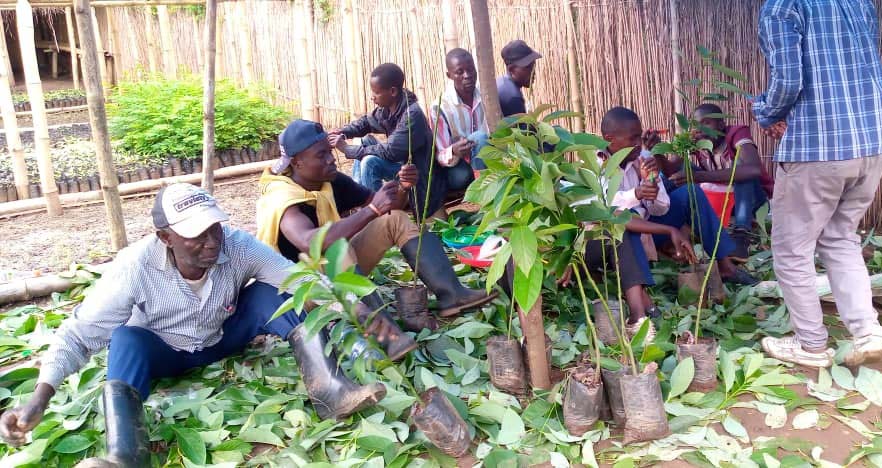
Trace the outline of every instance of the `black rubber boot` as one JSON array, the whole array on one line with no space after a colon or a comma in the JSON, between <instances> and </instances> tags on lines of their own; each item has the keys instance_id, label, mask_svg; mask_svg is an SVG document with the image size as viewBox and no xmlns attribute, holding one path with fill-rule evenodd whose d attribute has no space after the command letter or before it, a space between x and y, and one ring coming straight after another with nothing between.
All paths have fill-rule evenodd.
<instances>
[{"instance_id":1,"label":"black rubber boot","mask_svg":"<svg viewBox=\"0 0 882 468\"><path fill-rule=\"evenodd\" d=\"M442 317L448 317L457 315L468 309L477 308L493 300L499 294L495 292L489 295L480 290L470 289L462 286L447 257L440 240L432 233L423 233L418 276L436 296L439 310L438 315ZM419 238L415 238L408 241L400 250L410 266L415 267Z\"/></svg>"},{"instance_id":2,"label":"black rubber boot","mask_svg":"<svg viewBox=\"0 0 882 468\"><path fill-rule=\"evenodd\" d=\"M101 468L105 467L126 468L140 468L149 465L148 435L144 419L144 410L138 391L127 383L119 380L110 380L105 383L103 396L106 430L106 440L107 456L103 458L92 458L84 460L78 464L76 468Z\"/></svg>"},{"instance_id":3,"label":"black rubber boot","mask_svg":"<svg viewBox=\"0 0 882 468\"><path fill-rule=\"evenodd\" d=\"M383 347L390 360L397 361L401 359L408 353L417 348L417 344L412 337L404 333L386 310L382 297L376 291L361 299L365 307L359 307L358 314L359 320L363 325L374 314L366 329L370 333L376 338L378 343ZM382 335L373 331L385 328L386 332Z\"/></svg>"},{"instance_id":4,"label":"black rubber boot","mask_svg":"<svg viewBox=\"0 0 882 468\"><path fill-rule=\"evenodd\" d=\"M386 389L380 382L364 386L357 385L348 379L337 365L333 352L330 356L324 356L324 349L328 339L323 331L308 339L304 325L298 325L289 335L288 340L292 348L310 399L319 416L323 419L343 419L356 412L374 405L385 397Z\"/></svg>"},{"instance_id":5,"label":"black rubber boot","mask_svg":"<svg viewBox=\"0 0 882 468\"><path fill-rule=\"evenodd\" d=\"M368 328L368 332L372 332L375 327L393 329L397 332L391 333L387 333L388 338L384 339L376 333L371 333L376 337L378 342L384 349L388 357L393 361L398 361L411 351L417 348L416 342L408 335L402 332L401 330L388 312L388 306L383 299L377 290L362 298L361 302L370 310L359 309L358 313L361 323L364 324L366 320L373 312L378 311L371 322L373 325ZM356 265L355 270L357 274L367 277Z\"/></svg>"},{"instance_id":6,"label":"black rubber boot","mask_svg":"<svg viewBox=\"0 0 882 468\"><path fill-rule=\"evenodd\" d=\"M733 228L728 232L736 247L734 252L730 256L731 260L737 263L746 263L749 258L749 248L751 243L752 237L750 232L742 228Z\"/></svg>"}]
</instances>

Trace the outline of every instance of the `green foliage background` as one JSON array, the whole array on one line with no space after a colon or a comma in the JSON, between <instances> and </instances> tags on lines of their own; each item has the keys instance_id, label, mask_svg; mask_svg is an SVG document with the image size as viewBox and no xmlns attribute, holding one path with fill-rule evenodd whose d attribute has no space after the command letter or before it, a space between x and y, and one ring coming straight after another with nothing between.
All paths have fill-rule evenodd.
<instances>
[{"instance_id":1,"label":"green foliage background","mask_svg":"<svg viewBox=\"0 0 882 468\"><path fill-rule=\"evenodd\" d=\"M202 147L202 84L198 77L192 76L177 80L156 78L140 82L121 84L115 91L108 106L111 137L119 142L121 149L145 156L174 156L190 160L201 155ZM222 80L216 84L216 150L248 147L256 150L262 142L276 137L290 117L287 111L269 103L265 89L254 92L238 88L230 81Z\"/></svg>"}]
</instances>

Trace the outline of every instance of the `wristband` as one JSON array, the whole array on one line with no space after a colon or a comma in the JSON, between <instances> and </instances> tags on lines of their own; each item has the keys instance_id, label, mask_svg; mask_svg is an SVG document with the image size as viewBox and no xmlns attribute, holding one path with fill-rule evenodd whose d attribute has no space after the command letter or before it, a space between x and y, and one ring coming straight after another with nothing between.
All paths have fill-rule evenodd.
<instances>
[{"instance_id":1,"label":"wristband","mask_svg":"<svg viewBox=\"0 0 882 468\"><path fill-rule=\"evenodd\" d=\"M383 214L373 203L369 203L368 208L369 208L379 217L383 215Z\"/></svg>"}]
</instances>

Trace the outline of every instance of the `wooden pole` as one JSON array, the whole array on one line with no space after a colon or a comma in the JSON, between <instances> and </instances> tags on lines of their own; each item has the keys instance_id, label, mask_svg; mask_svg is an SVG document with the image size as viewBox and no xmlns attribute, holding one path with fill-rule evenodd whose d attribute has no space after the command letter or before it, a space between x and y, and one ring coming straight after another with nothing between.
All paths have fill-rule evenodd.
<instances>
[{"instance_id":1,"label":"wooden pole","mask_svg":"<svg viewBox=\"0 0 882 468\"><path fill-rule=\"evenodd\" d=\"M454 0L442 0L441 6L442 10L442 25L445 48L446 51L449 51L460 46L454 18Z\"/></svg>"},{"instance_id":2,"label":"wooden pole","mask_svg":"<svg viewBox=\"0 0 882 468\"><path fill-rule=\"evenodd\" d=\"M421 50L421 42L416 38L420 37L417 17L418 13L418 7L414 6L410 12L409 24L410 28L410 44L412 59L412 64L410 76L410 82L414 89L413 90L417 96L418 102L422 103L425 110L428 111L429 105L426 93L426 85L423 73L423 58Z\"/></svg>"},{"instance_id":3,"label":"wooden pole","mask_svg":"<svg viewBox=\"0 0 882 468\"><path fill-rule=\"evenodd\" d=\"M118 184L119 184L114 165L107 124L103 84L100 75L101 58L95 41L96 35L92 29L99 27L93 20L94 16L89 0L76 0L74 11L82 44L83 78L85 86L93 141L95 145L100 184L106 215L110 230L111 246L116 252L127 246L127 239Z\"/></svg>"},{"instance_id":4,"label":"wooden pole","mask_svg":"<svg viewBox=\"0 0 882 468\"><path fill-rule=\"evenodd\" d=\"M159 23L160 35L160 43L162 52L161 57L162 60L163 74L168 77L174 79L177 75L177 66L174 53L174 44L171 29L170 18L167 5L156 6Z\"/></svg>"},{"instance_id":5,"label":"wooden pole","mask_svg":"<svg viewBox=\"0 0 882 468\"><path fill-rule=\"evenodd\" d=\"M316 35L315 26L314 2L310 0L306 0L306 34L308 61L310 68L310 78L312 85L311 94L313 106L313 113L315 121L321 122L322 120L319 103L318 80L318 73L315 55L315 39Z\"/></svg>"},{"instance_id":6,"label":"wooden pole","mask_svg":"<svg viewBox=\"0 0 882 468\"><path fill-rule=\"evenodd\" d=\"M346 67L346 81L348 108L350 112L350 118L360 113L360 106L357 102L358 88L358 82L365 79L361 74L361 70L358 66L358 61L356 57L357 51L355 48L354 33L354 23L352 17L354 15L351 0L343 0L343 16L344 20L343 29L343 43L347 66Z\"/></svg>"},{"instance_id":7,"label":"wooden pole","mask_svg":"<svg viewBox=\"0 0 882 468\"><path fill-rule=\"evenodd\" d=\"M671 33L672 70L673 80L673 95L675 112L679 114L684 114L684 103L678 91L682 88L681 81L681 74L680 53L678 4L677 0L669 0Z\"/></svg>"},{"instance_id":8,"label":"wooden pole","mask_svg":"<svg viewBox=\"0 0 882 468\"><path fill-rule=\"evenodd\" d=\"M217 76L225 77L226 75L225 49L224 45L225 43L223 38L224 34L225 17L222 10L218 8L217 12L216 27L215 38L216 36L215 72Z\"/></svg>"},{"instance_id":9,"label":"wooden pole","mask_svg":"<svg viewBox=\"0 0 882 468\"><path fill-rule=\"evenodd\" d=\"M27 0L18 0L16 11L19 41L28 95L33 113L34 141L40 172L41 188L46 205L47 212L51 216L60 216L62 212L58 190L54 177L54 173L51 158L47 118L45 112L45 105L37 60L32 12L32 8Z\"/></svg>"},{"instance_id":10,"label":"wooden pole","mask_svg":"<svg viewBox=\"0 0 882 468\"><path fill-rule=\"evenodd\" d=\"M243 85L249 86L254 80L252 45L251 30L251 24L247 16L247 0L242 2L237 2L241 9L241 13L239 18L237 18L237 29L240 47L241 47L241 68Z\"/></svg>"},{"instance_id":11,"label":"wooden pole","mask_svg":"<svg viewBox=\"0 0 882 468\"><path fill-rule=\"evenodd\" d=\"M474 35L475 55L480 86L487 124L491 132L495 129L502 116L496 83L492 36L487 0L468 0L471 7L472 30Z\"/></svg>"},{"instance_id":12,"label":"wooden pole","mask_svg":"<svg viewBox=\"0 0 882 468\"><path fill-rule=\"evenodd\" d=\"M4 46L0 51L3 56L0 59L0 105L7 146L12 163L12 168L18 199L23 200L29 197L28 184L28 175L23 146L20 137L17 120L9 77L11 71L8 67L9 62L7 50ZM2 18L0 18L0 34L2 34Z\"/></svg>"},{"instance_id":13,"label":"wooden pole","mask_svg":"<svg viewBox=\"0 0 882 468\"><path fill-rule=\"evenodd\" d=\"M145 29L147 41L148 59L149 73L154 74L159 71L160 63L161 59L156 56L159 49L156 42L156 36L153 18L153 6L147 6L143 8L145 19Z\"/></svg>"},{"instance_id":14,"label":"wooden pole","mask_svg":"<svg viewBox=\"0 0 882 468\"><path fill-rule=\"evenodd\" d=\"M312 77L311 72L312 67L309 62L310 56L308 52L308 44L307 39L308 31L312 29L305 23L309 20L305 5L301 2L297 7L301 23L295 26L296 30L294 54L295 58L295 67L298 78L301 113L304 119L314 121L318 120L315 114Z\"/></svg>"},{"instance_id":15,"label":"wooden pole","mask_svg":"<svg viewBox=\"0 0 882 468\"><path fill-rule=\"evenodd\" d=\"M5 64L6 70L8 70L8 86L13 89L15 85L15 80L12 68L10 57L8 51L7 44L5 36L5 28L2 16L0 16L0 46L2 55L2 59Z\"/></svg>"},{"instance_id":16,"label":"wooden pole","mask_svg":"<svg viewBox=\"0 0 882 468\"><path fill-rule=\"evenodd\" d=\"M99 69L102 83L108 83L109 78L106 66L106 51L100 30L100 24L97 19L96 9L92 6L91 12L94 35L95 44L99 54ZM81 34L81 43L85 42Z\"/></svg>"},{"instance_id":17,"label":"wooden pole","mask_svg":"<svg viewBox=\"0 0 882 468\"><path fill-rule=\"evenodd\" d=\"M202 188L212 194L214 185L213 159L215 151L215 73L216 51L216 38L217 0L206 0L204 40L205 54L205 64L203 86L203 175L201 183Z\"/></svg>"},{"instance_id":18,"label":"wooden pole","mask_svg":"<svg viewBox=\"0 0 882 468\"><path fill-rule=\"evenodd\" d=\"M121 52L121 48L119 46L119 33L111 10L107 8L103 8L102 13L106 21L108 34L107 48L111 61L111 77L110 82L114 85L116 84L119 76L119 66L115 57L115 53ZM133 57L137 54L132 52Z\"/></svg>"},{"instance_id":19,"label":"wooden pole","mask_svg":"<svg viewBox=\"0 0 882 468\"><path fill-rule=\"evenodd\" d=\"M358 70L363 73L366 68L364 62L364 50L360 27L360 18L357 8L358 3L357 0L348 0L350 4L352 27L353 49L355 53L356 62ZM368 98L368 80L363 78L356 80L357 90L357 101L360 113L366 113L369 111L368 107L369 103Z\"/></svg>"},{"instance_id":20,"label":"wooden pole","mask_svg":"<svg viewBox=\"0 0 882 468\"><path fill-rule=\"evenodd\" d=\"M574 23L575 17L570 0L563 0L563 6L566 16L566 32L568 45L567 50L567 58L570 100L572 111L584 114L584 109L581 97L579 70L577 60L575 30ZM584 127L584 117L573 118L573 130L576 132L582 132Z\"/></svg>"},{"instance_id":21,"label":"wooden pole","mask_svg":"<svg viewBox=\"0 0 882 468\"><path fill-rule=\"evenodd\" d=\"M78 50L76 38L74 20L72 9L71 7L65 8L65 18L67 27L68 43L69 41L71 60L71 72L75 90L79 90L80 88Z\"/></svg>"},{"instance_id":22,"label":"wooden pole","mask_svg":"<svg viewBox=\"0 0 882 468\"><path fill-rule=\"evenodd\" d=\"M530 376L532 388L551 389L550 370L546 348L546 338L542 310L542 298L540 297L528 313L518 306L518 313L526 344L526 358Z\"/></svg>"}]
</instances>

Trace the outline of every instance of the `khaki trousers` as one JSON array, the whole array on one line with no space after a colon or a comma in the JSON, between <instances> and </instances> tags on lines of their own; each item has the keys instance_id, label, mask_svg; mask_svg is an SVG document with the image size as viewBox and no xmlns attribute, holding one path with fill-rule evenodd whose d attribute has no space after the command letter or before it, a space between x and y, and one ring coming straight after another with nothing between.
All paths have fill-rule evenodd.
<instances>
[{"instance_id":1,"label":"khaki trousers","mask_svg":"<svg viewBox=\"0 0 882 468\"><path fill-rule=\"evenodd\" d=\"M828 335L815 285L816 273L814 258L816 251L827 271L839 315L853 337L860 338L880 329L877 313L874 309L868 272L861 253L860 238L857 233L859 223L872 202L882 176L882 155L846 161L795 163L780 163L777 168L774 195L771 203L773 216L772 243L774 267L790 316L791 324L799 341L804 347L816 349L826 347Z\"/></svg>"},{"instance_id":2,"label":"khaki trousers","mask_svg":"<svg viewBox=\"0 0 882 468\"><path fill-rule=\"evenodd\" d=\"M351 239L348 255L348 265L356 264L363 274L367 275L373 270L388 250L394 246L402 247L410 240L419 236L419 229L406 212L399 210L395 210L383 216L378 217L369 223Z\"/></svg>"}]
</instances>

